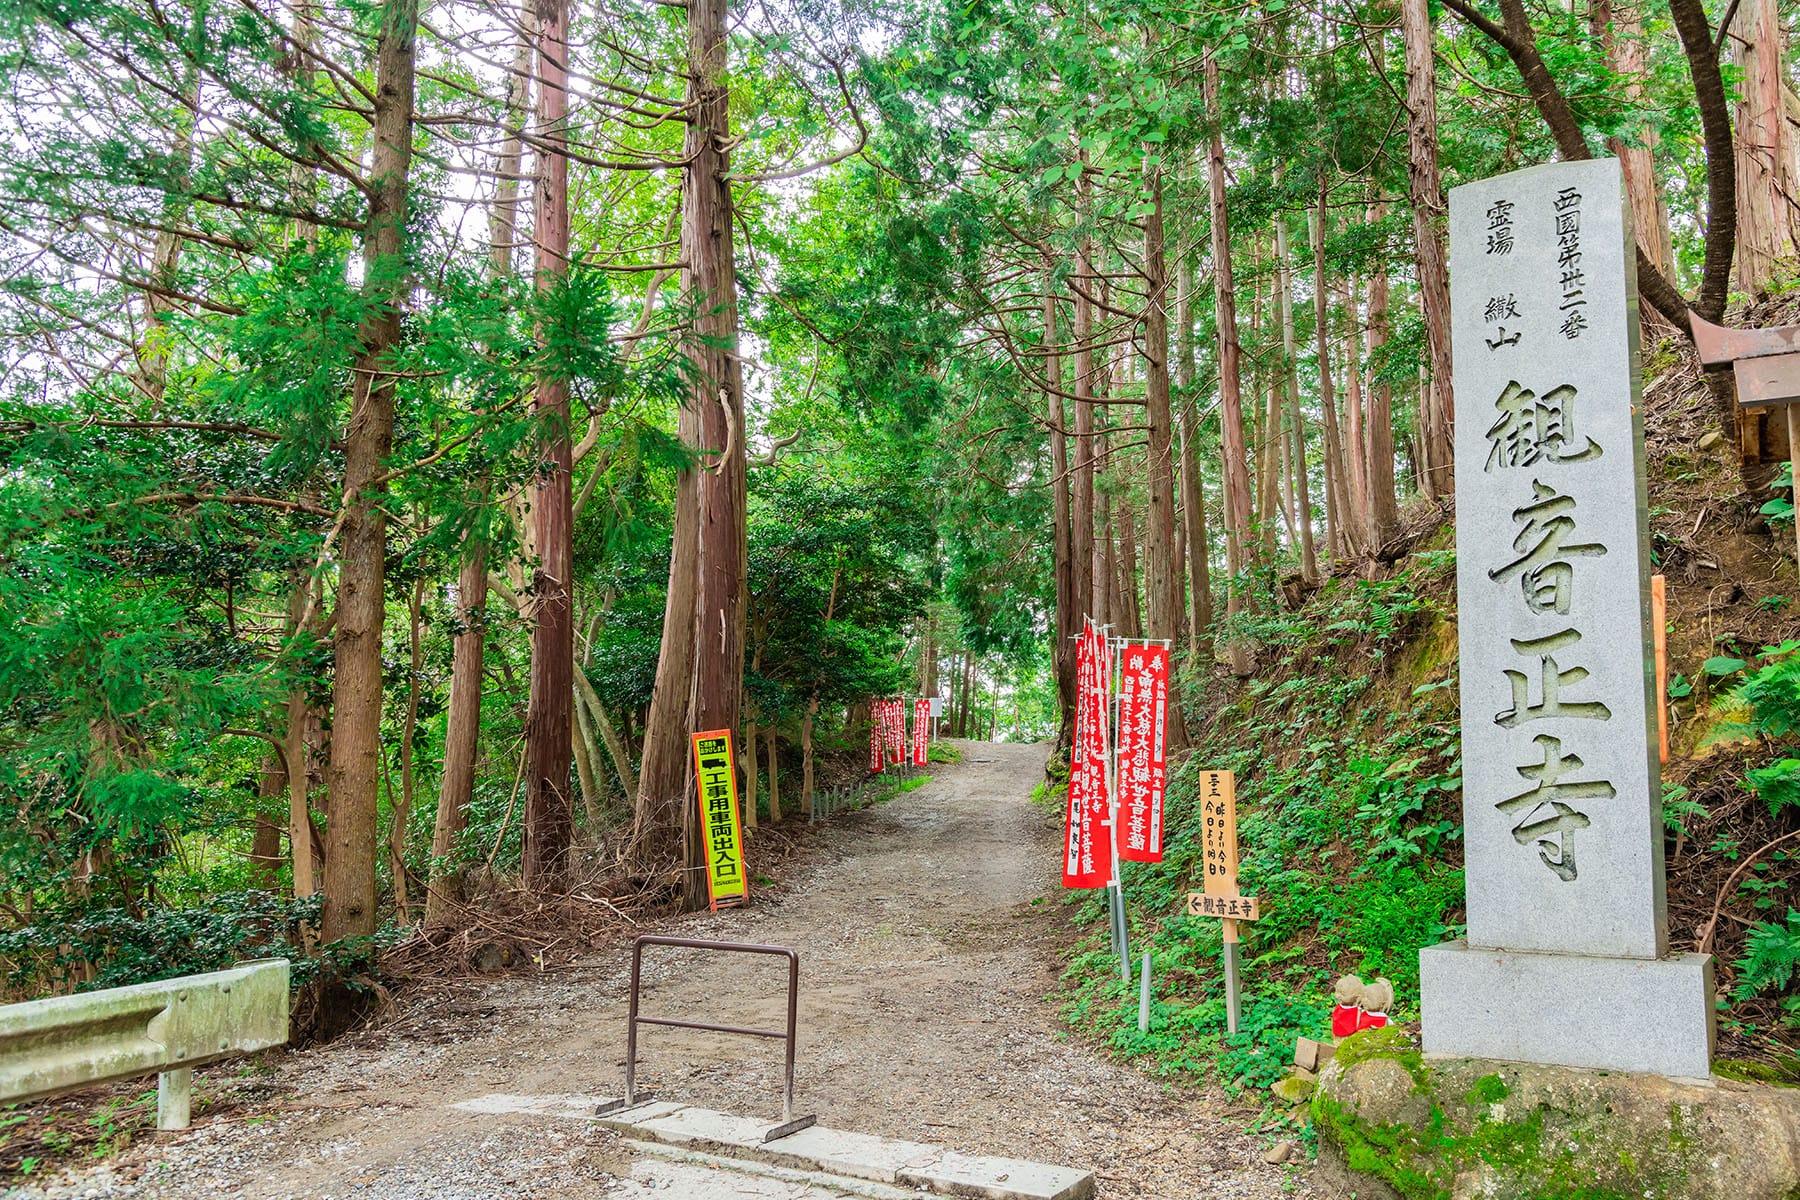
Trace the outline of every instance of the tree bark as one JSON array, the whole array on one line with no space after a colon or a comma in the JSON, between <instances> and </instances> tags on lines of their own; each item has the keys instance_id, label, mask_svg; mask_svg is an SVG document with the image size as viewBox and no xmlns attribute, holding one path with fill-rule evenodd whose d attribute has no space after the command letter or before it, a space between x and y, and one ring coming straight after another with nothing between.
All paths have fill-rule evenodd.
<instances>
[{"instance_id":1,"label":"tree bark","mask_svg":"<svg viewBox=\"0 0 1800 1200\"><path fill-rule=\"evenodd\" d=\"M413 760L423 668L423 612L424 577L414 579L408 602L409 630L409 666L407 696L403 715L400 747L401 771L401 790L397 799L390 794L391 815L388 845L390 870L398 924L403 927L411 924L411 917L405 853L409 822L415 799L415 772Z\"/></svg>"},{"instance_id":2,"label":"tree bark","mask_svg":"<svg viewBox=\"0 0 1800 1200\"><path fill-rule=\"evenodd\" d=\"M1181 638L1183 582L1177 560L1176 483L1171 392L1169 313L1171 302L1163 214L1163 184L1159 160L1152 156L1146 172L1152 210L1144 217L1144 273L1147 289L1144 331L1145 408L1148 432L1146 485L1148 500L1145 539L1145 633L1148 638L1168 640L1172 646ZM1185 747L1187 741L1177 705L1170 705L1166 745L1171 752Z\"/></svg>"},{"instance_id":3,"label":"tree bark","mask_svg":"<svg viewBox=\"0 0 1800 1200\"><path fill-rule=\"evenodd\" d=\"M573 800L571 793L574 629L572 604L573 466L568 381L555 368L540 372L533 408L542 440L539 453L544 464L532 489L531 515L534 523L537 563L534 574L527 746L526 810L523 831L523 883L529 890L558 891L567 884L573 837ZM569 255L568 161L564 148L567 138L567 0L535 0L537 21L538 132L541 140L535 189L533 240L537 289L543 294L555 291L568 274ZM541 330L539 344L547 346L553 331Z\"/></svg>"},{"instance_id":4,"label":"tree bark","mask_svg":"<svg viewBox=\"0 0 1800 1200\"><path fill-rule=\"evenodd\" d=\"M1193 294L1195 288L1191 257L1183 253L1178 264L1177 381L1181 391L1180 410L1181 499L1188 585L1189 653L1202 664L1209 664L1212 656L1210 574L1210 552L1204 493L1199 465L1199 433L1198 402L1192 391L1195 380L1195 360Z\"/></svg>"},{"instance_id":5,"label":"tree bark","mask_svg":"<svg viewBox=\"0 0 1800 1200\"><path fill-rule=\"evenodd\" d=\"M1071 514L1072 524L1073 594L1077 630L1081 618L1095 615L1092 564L1095 548L1093 357L1092 350L1093 327L1091 247L1084 241L1077 262L1078 285L1074 301L1073 379L1070 386L1075 398L1074 477ZM1080 191L1085 202L1085 178Z\"/></svg>"},{"instance_id":6,"label":"tree bark","mask_svg":"<svg viewBox=\"0 0 1800 1200\"><path fill-rule=\"evenodd\" d=\"M810 816L813 810L814 780L814 757L813 736L814 722L820 704L816 697L809 702L803 715L801 725L802 770L802 789L800 806L802 813Z\"/></svg>"},{"instance_id":7,"label":"tree bark","mask_svg":"<svg viewBox=\"0 0 1800 1200\"><path fill-rule=\"evenodd\" d=\"M1045 371L1048 386L1045 398L1049 430L1053 491L1053 561L1056 608L1053 655L1059 707L1059 750L1072 743L1076 701L1075 641L1080 625L1074 577L1071 462L1068 447L1066 406L1062 394L1062 358L1059 352L1057 300L1053 284L1052 267L1047 257L1044 265L1043 336L1046 350ZM934 677L925 695L937 694Z\"/></svg>"},{"instance_id":8,"label":"tree bark","mask_svg":"<svg viewBox=\"0 0 1800 1200\"><path fill-rule=\"evenodd\" d=\"M413 128L418 0L390 0L382 7L376 49L373 152L368 220L363 243L365 291L373 303L359 330L360 351L354 368L350 416L344 438L344 512L341 526L335 632L329 817L326 835L323 940L372 936L377 926L375 862L380 741L385 565L384 460L391 451L395 422L395 380L392 357L402 338L401 308L407 294L405 228Z\"/></svg>"},{"instance_id":9,"label":"tree bark","mask_svg":"<svg viewBox=\"0 0 1800 1200\"><path fill-rule=\"evenodd\" d=\"M778 749L777 728L771 724L766 730L769 788L769 820L771 825L779 824L781 817L779 782Z\"/></svg>"},{"instance_id":10,"label":"tree bark","mask_svg":"<svg viewBox=\"0 0 1800 1200\"><path fill-rule=\"evenodd\" d=\"M1366 337L1371 373L1366 394L1367 402L1366 427L1367 448L1366 471L1370 496L1370 524L1368 542L1371 551L1377 551L1391 540L1399 530L1399 516L1394 469L1394 450L1390 384L1374 375L1377 352L1387 343L1389 335L1388 301L1389 283L1386 264L1379 264L1370 277L1368 291L1368 325ZM1378 201L1368 209L1367 220L1369 224L1379 223L1385 216L1386 203Z\"/></svg>"},{"instance_id":11,"label":"tree bark","mask_svg":"<svg viewBox=\"0 0 1800 1200\"><path fill-rule=\"evenodd\" d=\"M1204 71L1204 94L1209 128L1208 162L1211 233L1218 347L1221 434L1228 559L1227 617L1238 615L1244 608L1244 581L1251 569L1250 488L1241 401L1241 352L1237 329L1226 191L1225 167L1218 97L1219 78L1216 57L1207 56ZM1241 638L1232 637L1227 644L1232 672L1241 676L1249 672L1249 654Z\"/></svg>"},{"instance_id":12,"label":"tree bark","mask_svg":"<svg viewBox=\"0 0 1800 1200\"><path fill-rule=\"evenodd\" d=\"M308 733L315 714L303 685L291 685L286 700L286 726L283 741L289 808L287 828L294 897L310 897L320 889L323 864L317 852L315 828L311 817L312 767ZM301 634L300 622L311 612L316 625L317 616L316 591L320 585L303 570L294 572L288 599L286 626L290 640Z\"/></svg>"},{"instance_id":13,"label":"tree bark","mask_svg":"<svg viewBox=\"0 0 1800 1200\"><path fill-rule=\"evenodd\" d=\"M1652 125L1643 130L1640 145L1631 145L1619 137L1608 138L1608 146L1620 162L1631 205L1638 249L1668 280L1676 277L1669 214L1655 175L1654 154L1661 137ZM1650 65L1641 9L1635 0L1627 0L1613 9L1597 4L1594 11L1605 14L1606 25L1598 31L1606 43L1615 73L1623 80L1626 103L1634 109L1644 105L1644 80ZM1664 320L1653 306L1647 306L1645 314Z\"/></svg>"},{"instance_id":14,"label":"tree bark","mask_svg":"<svg viewBox=\"0 0 1800 1200\"><path fill-rule=\"evenodd\" d=\"M1433 32L1427 0L1401 0L1401 23L1405 54L1409 152L1408 173L1416 272L1426 336L1429 388L1421 395L1419 448L1426 495L1435 500L1453 493L1453 425L1454 415L1448 275L1443 232L1448 215L1440 177Z\"/></svg>"},{"instance_id":15,"label":"tree bark","mask_svg":"<svg viewBox=\"0 0 1800 1200\"><path fill-rule=\"evenodd\" d=\"M1327 518L1333 556L1340 560L1352 553L1346 520L1349 514L1345 460L1339 423L1329 349L1330 343L1329 296L1325 264L1326 210L1327 193L1323 177L1320 182L1319 203L1313 218L1315 345L1318 373L1318 390L1324 429Z\"/></svg>"},{"instance_id":16,"label":"tree bark","mask_svg":"<svg viewBox=\"0 0 1800 1200\"><path fill-rule=\"evenodd\" d=\"M1796 187L1793 146L1782 108L1785 38L1775 0L1740 0L1728 38L1732 60L1741 73L1735 110L1736 148L1735 163L1738 204L1736 275L1738 289L1755 297L1767 289L1777 258L1794 252L1793 207Z\"/></svg>"},{"instance_id":17,"label":"tree bark","mask_svg":"<svg viewBox=\"0 0 1800 1200\"><path fill-rule=\"evenodd\" d=\"M1312 507L1297 376L1297 339L1292 299L1293 283L1288 232L1285 218L1278 217L1276 223L1276 251L1283 353L1282 380L1287 393L1292 480L1298 528L1302 579L1308 586L1316 586L1320 579L1313 527Z\"/></svg>"},{"instance_id":18,"label":"tree bark","mask_svg":"<svg viewBox=\"0 0 1800 1200\"><path fill-rule=\"evenodd\" d=\"M1346 523L1352 554L1361 555L1371 550L1373 521L1368 476L1368 442L1362 386L1362 356L1359 351L1360 299L1356 282L1352 279L1346 283L1345 302L1349 319L1343 348L1346 388L1346 467L1350 509Z\"/></svg>"}]
</instances>

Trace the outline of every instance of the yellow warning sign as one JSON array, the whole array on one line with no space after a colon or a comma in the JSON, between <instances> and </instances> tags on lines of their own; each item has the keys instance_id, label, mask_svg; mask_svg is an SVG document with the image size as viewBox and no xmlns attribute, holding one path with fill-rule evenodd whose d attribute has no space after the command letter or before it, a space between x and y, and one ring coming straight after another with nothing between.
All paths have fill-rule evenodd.
<instances>
[{"instance_id":1,"label":"yellow warning sign","mask_svg":"<svg viewBox=\"0 0 1800 1200\"><path fill-rule=\"evenodd\" d=\"M747 899L747 881L743 864L734 758L729 729L693 733L692 742L697 784L705 840L708 850L707 884L712 909L744 903Z\"/></svg>"}]
</instances>

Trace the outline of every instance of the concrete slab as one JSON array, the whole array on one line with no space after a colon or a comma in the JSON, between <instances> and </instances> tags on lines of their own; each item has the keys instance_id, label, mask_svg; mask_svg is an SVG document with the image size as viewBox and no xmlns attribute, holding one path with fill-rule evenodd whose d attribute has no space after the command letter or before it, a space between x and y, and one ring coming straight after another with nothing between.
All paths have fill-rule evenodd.
<instances>
[{"instance_id":1,"label":"concrete slab","mask_svg":"<svg viewBox=\"0 0 1800 1200\"><path fill-rule=\"evenodd\" d=\"M663 1177L640 1161L632 1170L633 1177L651 1181L651 1186L666 1188L679 1186L682 1200L709 1200L714 1197L764 1196L765 1192L752 1190L751 1180L779 1181L785 1189L775 1193L781 1200L810 1200L818 1196L840 1197L851 1196L872 1200L918 1200L918 1191L822 1172L806 1171L769 1164L719 1156L651 1142L626 1139L625 1144L636 1156L703 1170L672 1178Z\"/></svg>"},{"instance_id":2,"label":"concrete slab","mask_svg":"<svg viewBox=\"0 0 1800 1200\"><path fill-rule=\"evenodd\" d=\"M699 1108L681 1107L667 1114L629 1122L621 1131L628 1131L635 1137L648 1137L664 1143L735 1154L758 1150L763 1146L762 1139L772 1125L768 1122ZM609 1124L613 1117L599 1118L603 1126L618 1128Z\"/></svg>"},{"instance_id":3,"label":"concrete slab","mask_svg":"<svg viewBox=\"0 0 1800 1200\"><path fill-rule=\"evenodd\" d=\"M903 1170L928 1166L944 1154L942 1148L900 1140L815 1126L760 1147L761 1155L766 1160L810 1167L840 1175L890 1184L897 1182Z\"/></svg>"},{"instance_id":4,"label":"concrete slab","mask_svg":"<svg viewBox=\"0 0 1800 1200\"><path fill-rule=\"evenodd\" d=\"M640 1103L632 1108L619 1110L597 1119L605 1127L624 1132L630 1127L644 1122L669 1116L687 1107L679 1103L652 1100ZM607 1101L598 1101L587 1115L592 1116L597 1108Z\"/></svg>"},{"instance_id":5,"label":"concrete slab","mask_svg":"<svg viewBox=\"0 0 1800 1200\"><path fill-rule=\"evenodd\" d=\"M925 1186L937 1194L996 1200L1090 1200L1095 1194L1095 1182L1092 1173L1016 1159L968 1155L949 1150L929 1166L901 1170L897 1181L903 1185Z\"/></svg>"},{"instance_id":6,"label":"concrete slab","mask_svg":"<svg viewBox=\"0 0 1800 1200\"><path fill-rule=\"evenodd\" d=\"M761 1140L773 1123L697 1108L655 1102L626 1112L599 1117L596 1123L636 1139L718 1156L740 1164L756 1163L848 1180L985 1200L1090 1200L1096 1192L1092 1173L1016 1159L969 1155L929 1145L815 1126L768 1144Z\"/></svg>"},{"instance_id":7,"label":"concrete slab","mask_svg":"<svg viewBox=\"0 0 1800 1200\"><path fill-rule=\"evenodd\" d=\"M452 1104L452 1108L462 1111L492 1115L522 1115L551 1116L580 1120L590 1118L601 1098L577 1094L521 1095L493 1093Z\"/></svg>"}]
</instances>

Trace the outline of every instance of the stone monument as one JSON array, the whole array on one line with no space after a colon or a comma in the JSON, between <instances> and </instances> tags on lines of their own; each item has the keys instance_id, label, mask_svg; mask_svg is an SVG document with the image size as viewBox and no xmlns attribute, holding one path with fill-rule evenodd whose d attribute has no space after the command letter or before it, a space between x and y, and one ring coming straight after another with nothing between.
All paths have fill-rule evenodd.
<instances>
[{"instance_id":1,"label":"stone monument","mask_svg":"<svg viewBox=\"0 0 1800 1200\"><path fill-rule=\"evenodd\" d=\"M1457 415L1455 442L1457 561L1468 937L1421 952L1423 1048L1428 1053L1708 1078L1714 1030L1711 956L1668 953L1649 587L1649 556L1633 231L1616 159L1543 165L1456 188L1450 198L1452 311Z\"/></svg>"}]
</instances>

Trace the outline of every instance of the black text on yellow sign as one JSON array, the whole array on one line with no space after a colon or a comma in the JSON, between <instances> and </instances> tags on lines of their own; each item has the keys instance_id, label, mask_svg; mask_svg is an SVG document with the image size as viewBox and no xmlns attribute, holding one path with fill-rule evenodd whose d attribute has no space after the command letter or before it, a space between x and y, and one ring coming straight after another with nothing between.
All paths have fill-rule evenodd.
<instances>
[{"instance_id":1,"label":"black text on yellow sign","mask_svg":"<svg viewBox=\"0 0 1800 1200\"><path fill-rule=\"evenodd\" d=\"M707 882L712 909L744 903L747 899L747 886L742 853L735 771L730 730L718 730L692 734L692 743L698 792L707 852Z\"/></svg>"}]
</instances>

